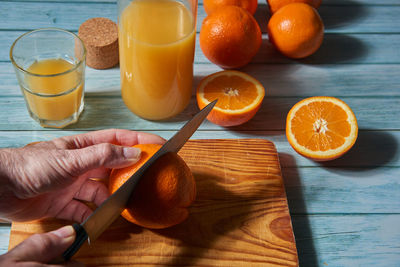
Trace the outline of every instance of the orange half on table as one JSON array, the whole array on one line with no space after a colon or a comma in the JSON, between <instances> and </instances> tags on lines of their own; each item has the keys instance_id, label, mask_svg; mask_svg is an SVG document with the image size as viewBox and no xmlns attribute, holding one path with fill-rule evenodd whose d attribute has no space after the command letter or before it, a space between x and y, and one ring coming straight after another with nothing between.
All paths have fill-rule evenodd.
<instances>
[{"instance_id":1,"label":"orange half on table","mask_svg":"<svg viewBox=\"0 0 400 267\"><path fill-rule=\"evenodd\" d=\"M265 89L259 81L247 74L243 72L231 70L227 70L212 74L202 79L197 89L196 95L199 108L202 109L208 104L218 98L218 101L213 109L207 117L208 120L215 124L223 126L234 126L242 124L246 122L252 118L260 108L263 99L265 95Z\"/></svg>"},{"instance_id":2,"label":"orange half on table","mask_svg":"<svg viewBox=\"0 0 400 267\"><path fill-rule=\"evenodd\" d=\"M287 115L286 130L286 135L289 142L294 149L302 155L317 161L321 161L332 160L339 157L348 151L354 144L357 138L358 132L358 127L356 118L352 110L346 103L339 99L333 97L317 96L305 99L294 105Z\"/></svg>"}]
</instances>

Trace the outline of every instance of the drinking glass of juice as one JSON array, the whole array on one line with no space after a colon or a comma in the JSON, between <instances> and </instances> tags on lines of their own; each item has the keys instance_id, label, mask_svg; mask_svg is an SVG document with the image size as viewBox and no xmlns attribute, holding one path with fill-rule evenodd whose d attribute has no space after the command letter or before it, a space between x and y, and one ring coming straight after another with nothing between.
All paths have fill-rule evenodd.
<instances>
[{"instance_id":1,"label":"drinking glass of juice","mask_svg":"<svg viewBox=\"0 0 400 267\"><path fill-rule=\"evenodd\" d=\"M126 106L134 113L143 118L151 120L162 120L170 118L183 111L188 104L192 93L193 65L195 48L197 0L118 0L118 17L121 93Z\"/></svg>"},{"instance_id":2,"label":"drinking glass of juice","mask_svg":"<svg viewBox=\"0 0 400 267\"><path fill-rule=\"evenodd\" d=\"M10 57L14 67L18 81L28 109L30 116L44 127L61 128L78 121L79 116L83 109L84 105L84 91L85 61L86 51L83 43L78 36L73 33L61 29L51 28L45 28L32 31L24 34L17 39L13 44L10 51Z\"/></svg>"}]
</instances>

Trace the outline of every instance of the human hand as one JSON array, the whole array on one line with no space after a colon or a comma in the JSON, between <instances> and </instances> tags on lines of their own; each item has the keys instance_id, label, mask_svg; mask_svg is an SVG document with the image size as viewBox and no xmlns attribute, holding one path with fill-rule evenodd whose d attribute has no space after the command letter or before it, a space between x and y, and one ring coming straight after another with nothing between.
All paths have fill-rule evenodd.
<instances>
[{"instance_id":1,"label":"human hand","mask_svg":"<svg viewBox=\"0 0 400 267\"><path fill-rule=\"evenodd\" d=\"M23 221L51 217L82 222L92 213L91 209L81 201L91 202L97 205L101 204L109 195L107 188L101 181L96 181L88 178L106 179L109 175L110 168L118 168L127 166L137 161L140 156L140 151L130 146L140 143L164 143L164 139L156 135L125 130L118 130L112 129L59 138L49 141L39 143L20 148L0 150L0 217L15 221Z\"/></svg>"},{"instance_id":2,"label":"human hand","mask_svg":"<svg viewBox=\"0 0 400 267\"><path fill-rule=\"evenodd\" d=\"M75 238L75 232L72 226L66 226L54 231L42 234L37 234L33 235L15 247L5 254L0 256L0 266L31 267L52 267L59 266L72 267L85 266L81 263L73 260L55 265L56 264L45 264L60 256L73 242Z\"/></svg>"}]
</instances>

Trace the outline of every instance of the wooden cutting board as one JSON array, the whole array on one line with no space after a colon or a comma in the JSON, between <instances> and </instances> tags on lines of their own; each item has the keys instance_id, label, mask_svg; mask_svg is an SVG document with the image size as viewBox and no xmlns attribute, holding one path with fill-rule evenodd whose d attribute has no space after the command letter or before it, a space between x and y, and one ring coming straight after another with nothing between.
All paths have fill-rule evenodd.
<instances>
[{"instance_id":1,"label":"wooden cutting board","mask_svg":"<svg viewBox=\"0 0 400 267\"><path fill-rule=\"evenodd\" d=\"M190 140L179 153L191 168L197 184L197 197L190 209L189 218L182 223L169 229L157 230L144 229L126 221L121 217L94 242L90 246L86 243L74 257L88 266L222 266L230 267L239 266L298 266L298 257L277 152L272 142L259 139L222 139L220 140ZM13 247L34 233L53 230L68 222L58 220L48 220L26 223L12 223L9 248Z\"/></svg>"}]
</instances>

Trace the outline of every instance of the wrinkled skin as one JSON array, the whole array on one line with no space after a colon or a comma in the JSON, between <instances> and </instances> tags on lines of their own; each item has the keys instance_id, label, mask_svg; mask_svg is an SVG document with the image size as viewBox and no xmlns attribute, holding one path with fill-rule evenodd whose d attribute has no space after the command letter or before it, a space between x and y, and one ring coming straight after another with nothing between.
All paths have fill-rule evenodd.
<instances>
[{"instance_id":1,"label":"wrinkled skin","mask_svg":"<svg viewBox=\"0 0 400 267\"><path fill-rule=\"evenodd\" d=\"M92 210L81 201L89 202L99 205L110 195L105 185L99 180L107 178L111 168L120 168L135 163L140 157L140 151L130 146L140 143L153 143L160 144L164 143L164 139L156 135L125 130L116 130L112 129L59 138L49 141L29 145L21 148L0 149L0 218L15 221L23 221L51 217L81 222L91 214ZM66 229L39 235L34 235L9 252L0 257L0 266L48 266L43 264L60 255L74 240L75 234L68 226ZM74 266L80 263L68 262L61 266ZM37 256L42 254L43 249L49 249L42 258Z\"/></svg>"}]
</instances>

